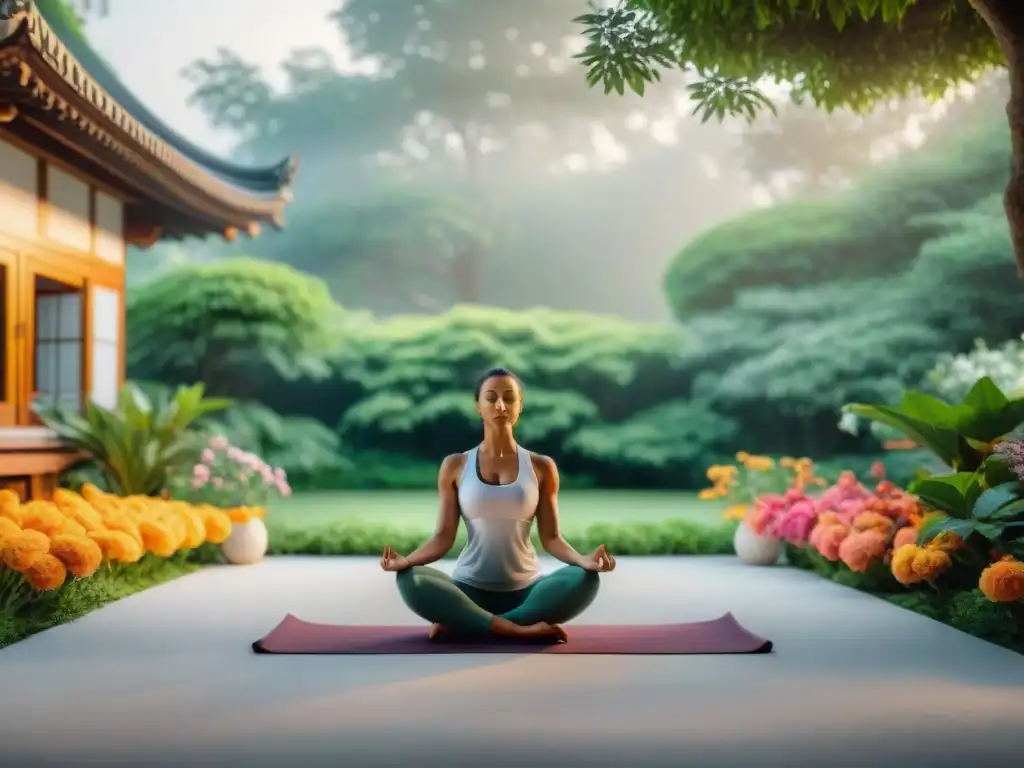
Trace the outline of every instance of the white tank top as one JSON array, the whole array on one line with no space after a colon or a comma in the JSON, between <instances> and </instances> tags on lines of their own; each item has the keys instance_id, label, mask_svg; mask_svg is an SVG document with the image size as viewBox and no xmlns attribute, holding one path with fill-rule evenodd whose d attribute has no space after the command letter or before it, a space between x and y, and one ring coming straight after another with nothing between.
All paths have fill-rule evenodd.
<instances>
[{"instance_id":1,"label":"white tank top","mask_svg":"<svg viewBox=\"0 0 1024 768\"><path fill-rule=\"evenodd\" d=\"M531 538L531 531L539 499L539 484L528 450L517 446L518 474L514 482L504 485L492 485L481 481L478 465L478 447L469 451L459 483L458 496L461 512L468 531L468 543L458 558L452 576L453 580L481 589L508 592L525 588L540 576L540 565Z\"/></svg>"}]
</instances>

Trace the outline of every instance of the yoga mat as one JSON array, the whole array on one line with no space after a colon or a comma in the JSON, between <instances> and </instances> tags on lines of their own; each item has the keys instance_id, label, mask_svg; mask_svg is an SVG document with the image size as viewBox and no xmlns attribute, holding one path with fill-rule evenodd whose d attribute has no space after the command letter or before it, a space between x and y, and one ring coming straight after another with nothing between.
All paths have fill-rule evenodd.
<instances>
[{"instance_id":1,"label":"yoga mat","mask_svg":"<svg viewBox=\"0 0 1024 768\"><path fill-rule=\"evenodd\" d=\"M701 622L654 625L565 625L570 637L567 642L507 640L502 638L463 640L444 638L429 640L427 626L370 626L318 624L304 621L290 614L270 633L252 644L254 652L262 654L341 654L345 655L446 654L515 654L524 653L634 655L689 655L769 653L772 649L772 642L753 634L740 625L730 612L717 619Z\"/></svg>"}]
</instances>

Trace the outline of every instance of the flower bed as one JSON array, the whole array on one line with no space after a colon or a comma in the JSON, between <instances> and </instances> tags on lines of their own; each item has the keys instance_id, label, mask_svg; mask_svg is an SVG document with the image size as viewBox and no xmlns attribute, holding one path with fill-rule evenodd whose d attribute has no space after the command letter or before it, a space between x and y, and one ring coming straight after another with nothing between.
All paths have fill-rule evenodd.
<instances>
[{"instance_id":1,"label":"flower bed","mask_svg":"<svg viewBox=\"0 0 1024 768\"><path fill-rule=\"evenodd\" d=\"M844 472L835 484L817 493L806 472L796 476L786 490L761 490L751 499L749 474L775 471L772 459L737 454L740 467L712 467L707 474L714 484L704 497L743 499L729 511L758 535L783 543L788 563L813 570L846 585L857 587L996 643L1024 652L1024 441L1007 438L1024 423L1024 398L1008 399L989 378L981 378L959 404L952 404L920 392L907 392L899 406L855 405L847 407L858 416L876 420L909 436L950 471L934 475L923 472L906 490L885 479L882 465L875 465L875 487L867 487L851 472Z\"/></svg>"},{"instance_id":2,"label":"flower bed","mask_svg":"<svg viewBox=\"0 0 1024 768\"><path fill-rule=\"evenodd\" d=\"M57 490L52 502L38 501L23 503L10 491L0 491L0 603L3 607L0 634L0 647L53 625L79 617L107 602L195 569L188 556L206 545L218 544L229 537L233 524L264 514L260 508L221 509L214 507L140 496L120 498L86 484L80 494L64 489Z\"/></svg>"}]
</instances>

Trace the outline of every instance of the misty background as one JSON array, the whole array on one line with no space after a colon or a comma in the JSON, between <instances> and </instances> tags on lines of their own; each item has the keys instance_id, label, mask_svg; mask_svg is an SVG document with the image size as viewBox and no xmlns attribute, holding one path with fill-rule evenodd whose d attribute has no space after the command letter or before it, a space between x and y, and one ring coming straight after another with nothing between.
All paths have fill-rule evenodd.
<instances>
[{"instance_id":1,"label":"misty background","mask_svg":"<svg viewBox=\"0 0 1024 768\"><path fill-rule=\"evenodd\" d=\"M211 392L243 399L250 410L233 418L259 451L291 456L312 485L433 486L438 458L475 442L479 428L467 392L481 369L505 363L527 378L531 406L522 437L532 449L558 456L567 474L582 483L643 487L699 487L707 465L742 450L811 456L837 468L867 467L878 456L912 474L919 455L887 452L877 435L838 428L839 411L847 401L893 402L908 388L936 389L936 367L949 356L1020 339L1024 318L1001 198L1009 171L1005 74L998 71L933 103L917 98L882 104L865 116L792 103L776 88L777 113L704 124L692 115L685 73L671 73L642 97L591 90L573 54L582 45L573 18L587 6L575 0L308 0L299 11L262 0L188 0L174 5L137 0L85 18L84 34L143 101L185 136L241 163L274 163L293 153L302 162L284 231L165 244L129 254L129 376L168 385L204 379Z\"/></svg>"}]
</instances>

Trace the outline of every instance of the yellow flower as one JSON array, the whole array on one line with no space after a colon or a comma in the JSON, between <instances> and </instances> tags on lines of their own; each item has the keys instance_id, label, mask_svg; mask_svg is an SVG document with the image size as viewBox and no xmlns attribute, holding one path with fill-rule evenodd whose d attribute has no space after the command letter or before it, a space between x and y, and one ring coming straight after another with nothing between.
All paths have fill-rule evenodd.
<instances>
[{"instance_id":1,"label":"yellow flower","mask_svg":"<svg viewBox=\"0 0 1024 768\"><path fill-rule=\"evenodd\" d=\"M770 457L764 456L749 456L743 464L748 470L758 472L764 472L770 470L775 466L775 462Z\"/></svg>"},{"instance_id":2,"label":"yellow flower","mask_svg":"<svg viewBox=\"0 0 1024 768\"><path fill-rule=\"evenodd\" d=\"M68 572L77 578L84 578L92 575L101 565L103 558L102 550L96 542L85 536L62 534L51 539L50 553L63 563L66 567Z\"/></svg>"},{"instance_id":3,"label":"yellow flower","mask_svg":"<svg viewBox=\"0 0 1024 768\"><path fill-rule=\"evenodd\" d=\"M201 514L203 515L206 532L206 541L211 543L218 544L224 542L230 535L232 527L232 523L228 515L221 510L208 505L203 505L200 510Z\"/></svg>"},{"instance_id":4,"label":"yellow flower","mask_svg":"<svg viewBox=\"0 0 1024 768\"><path fill-rule=\"evenodd\" d=\"M193 549L201 545L206 540L206 530L203 518L198 511L190 505L179 502L175 504L178 513L186 527L186 535L181 547L187 549Z\"/></svg>"},{"instance_id":5,"label":"yellow flower","mask_svg":"<svg viewBox=\"0 0 1024 768\"><path fill-rule=\"evenodd\" d=\"M727 484L734 479L738 471L736 467L731 465L713 465L707 469L706 476L714 485Z\"/></svg>"},{"instance_id":6,"label":"yellow flower","mask_svg":"<svg viewBox=\"0 0 1024 768\"><path fill-rule=\"evenodd\" d=\"M891 571L898 582L907 586L924 581L931 581L952 566L952 561L947 553L941 550L923 548L913 544L908 544L898 548L893 552L891 564Z\"/></svg>"},{"instance_id":7,"label":"yellow flower","mask_svg":"<svg viewBox=\"0 0 1024 768\"><path fill-rule=\"evenodd\" d=\"M716 500L722 497L717 488L704 488L698 494L698 500Z\"/></svg>"},{"instance_id":8,"label":"yellow flower","mask_svg":"<svg viewBox=\"0 0 1024 768\"><path fill-rule=\"evenodd\" d=\"M965 544L959 535L951 531L942 531L933 538L925 547L929 549L944 551L948 553L956 551L962 548Z\"/></svg>"},{"instance_id":9,"label":"yellow flower","mask_svg":"<svg viewBox=\"0 0 1024 768\"><path fill-rule=\"evenodd\" d=\"M745 451L740 451L735 454L735 459L737 462L744 463L750 458L750 454Z\"/></svg>"},{"instance_id":10,"label":"yellow flower","mask_svg":"<svg viewBox=\"0 0 1024 768\"><path fill-rule=\"evenodd\" d=\"M6 537L3 542L3 549L0 556L4 565L16 571L21 572L27 567L35 555L49 553L50 539L44 534L35 530L24 530Z\"/></svg>"},{"instance_id":11,"label":"yellow flower","mask_svg":"<svg viewBox=\"0 0 1024 768\"><path fill-rule=\"evenodd\" d=\"M723 518L726 520L741 520L745 518L748 510L748 505L744 504L736 504L728 507L723 511Z\"/></svg>"},{"instance_id":12,"label":"yellow flower","mask_svg":"<svg viewBox=\"0 0 1024 768\"><path fill-rule=\"evenodd\" d=\"M134 563L141 559L144 553L140 543L129 534L118 530L92 532L88 534L89 538L97 544L102 552L105 560L124 563Z\"/></svg>"},{"instance_id":13,"label":"yellow flower","mask_svg":"<svg viewBox=\"0 0 1024 768\"><path fill-rule=\"evenodd\" d=\"M2 543L5 537L21 532L21 528L13 521L5 517L0 517L0 547L2 547Z\"/></svg>"},{"instance_id":14,"label":"yellow flower","mask_svg":"<svg viewBox=\"0 0 1024 768\"><path fill-rule=\"evenodd\" d=\"M177 551L177 543L172 533L167 528L153 520L142 520L138 526L142 539L144 549L158 557L165 558L169 557Z\"/></svg>"},{"instance_id":15,"label":"yellow flower","mask_svg":"<svg viewBox=\"0 0 1024 768\"><path fill-rule=\"evenodd\" d=\"M39 591L52 591L61 587L65 582L67 575L67 570L64 564L53 555L46 553L36 553L22 572L27 582L35 589Z\"/></svg>"},{"instance_id":16,"label":"yellow flower","mask_svg":"<svg viewBox=\"0 0 1024 768\"><path fill-rule=\"evenodd\" d=\"M42 501L31 501L20 508L23 528L38 531L48 536L56 535L65 531L67 520L57 507L50 503Z\"/></svg>"},{"instance_id":17,"label":"yellow flower","mask_svg":"<svg viewBox=\"0 0 1024 768\"><path fill-rule=\"evenodd\" d=\"M234 507L225 510L226 513L231 520L233 524L243 524L249 522L253 516L250 508L246 507Z\"/></svg>"},{"instance_id":18,"label":"yellow flower","mask_svg":"<svg viewBox=\"0 0 1024 768\"><path fill-rule=\"evenodd\" d=\"M67 517L80 525L87 532L102 530L104 526L100 515L82 496L69 490L61 488L54 492L53 502Z\"/></svg>"}]
</instances>

